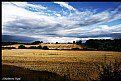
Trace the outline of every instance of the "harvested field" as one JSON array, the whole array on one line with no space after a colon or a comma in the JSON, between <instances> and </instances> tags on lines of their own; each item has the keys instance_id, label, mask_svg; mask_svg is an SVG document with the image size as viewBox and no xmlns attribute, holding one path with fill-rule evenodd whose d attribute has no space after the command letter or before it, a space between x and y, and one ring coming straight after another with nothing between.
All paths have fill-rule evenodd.
<instances>
[{"instance_id":1,"label":"harvested field","mask_svg":"<svg viewBox=\"0 0 121 81\"><path fill-rule=\"evenodd\" d=\"M36 47L40 45L43 47L46 46L50 49L67 49L78 48L82 49L83 48L79 45L73 44L40 44L38 45L25 45L25 47L36 46ZM2 47L13 47L18 48L18 46L22 45L20 44L17 44L13 45L7 45Z\"/></svg>"},{"instance_id":2,"label":"harvested field","mask_svg":"<svg viewBox=\"0 0 121 81\"><path fill-rule=\"evenodd\" d=\"M20 67L27 68L31 70L42 71L47 71L56 73L67 78L72 80L83 81L87 81L96 80L98 77L98 69L95 65L95 63L103 63L106 56L107 63L111 61L112 63L116 60L114 59L120 60L121 58L121 52L103 51L86 51L62 50L48 50L30 49L13 49L11 50L2 50L2 64L9 65L17 66Z\"/></svg>"}]
</instances>

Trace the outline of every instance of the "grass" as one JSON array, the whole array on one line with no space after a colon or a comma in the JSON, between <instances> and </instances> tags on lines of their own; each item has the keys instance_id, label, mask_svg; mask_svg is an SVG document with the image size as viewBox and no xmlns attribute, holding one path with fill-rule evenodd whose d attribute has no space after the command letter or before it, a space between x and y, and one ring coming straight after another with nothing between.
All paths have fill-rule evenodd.
<instances>
[{"instance_id":1,"label":"grass","mask_svg":"<svg viewBox=\"0 0 121 81\"><path fill-rule=\"evenodd\" d=\"M2 64L11 65L20 67L24 68L28 68L30 70L42 71L46 71L59 74L59 75L64 76L64 77L72 80L83 81L88 81L97 80L99 79L100 71L95 64L95 63L100 64L104 62L104 58L106 54L106 61L109 61L107 62L109 65L111 60L114 64L115 60L113 59L121 59L121 52L103 51L85 51L63 50L48 50L30 49L13 49L11 50L2 50Z\"/></svg>"}]
</instances>

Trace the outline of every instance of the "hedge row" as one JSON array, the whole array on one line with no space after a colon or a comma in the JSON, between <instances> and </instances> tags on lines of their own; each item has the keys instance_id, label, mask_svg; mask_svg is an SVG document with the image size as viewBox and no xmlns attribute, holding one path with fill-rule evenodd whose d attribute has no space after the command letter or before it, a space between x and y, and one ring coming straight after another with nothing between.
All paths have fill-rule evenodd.
<instances>
[{"instance_id":1,"label":"hedge row","mask_svg":"<svg viewBox=\"0 0 121 81\"><path fill-rule=\"evenodd\" d=\"M50 49L46 46L42 46L44 47L40 46L36 46L38 47L34 46L26 47L24 45L20 45L19 47L18 45L18 49L42 49L46 50Z\"/></svg>"}]
</instances>

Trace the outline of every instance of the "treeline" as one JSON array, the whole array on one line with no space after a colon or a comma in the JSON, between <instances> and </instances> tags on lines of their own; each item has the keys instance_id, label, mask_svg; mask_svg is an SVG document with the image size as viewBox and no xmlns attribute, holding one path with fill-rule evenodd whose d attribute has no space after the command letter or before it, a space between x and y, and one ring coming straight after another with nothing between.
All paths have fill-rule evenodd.
<instances>
[{"instance_id":1,"label":"treeline","mask_svg":"<svg viewBox=\"0 0 121 81\"><path fill-rule=\"evenodd\" d=\"M2 42L2 46L8 45L21 44L31 45L35 45L43 43L43 41L35 41L31 43L25 43L13 42Z\"/></svg>"},{"instance_id":2,"label":"treeline","mask_svg":"<svg viewBox=\"0 0 121 81\"><path fill-rule=\"evenodd\" d=\"M50 49L46 46L44 46L42 47L41 45L37 46L33 46L27 47L24 45L20 45L19 44L18 49L39 49L48 50ZM2 49L16 49L18 48L12 47L2 47Z\"/></svg>"},{"instance_id":3,"label":"treeline","mask_svg":"<svg viewBox=\"0 0 121 81\"><path fill-rule=\"evenodd\" d=\"M89 39L91 40L87 40L86 43L82 43L82 41L81 40L75 41L71 42L73 43L69 43L66 44L70 44L74 43L73 44L81 45L83 48L83 49L76 48L72 48L72 50L76 50L74 49L79 50L92 50L107 51L121 51L121 39L116 39L112 40L108 39ZM32 45L37 45L43 43L43 41L35 41L31 43L25 43L11 42L2 42L2 46L9 45L17 44ZM49 49L47 46L43 48L41 47L36 47L32 46L27 49ZM16 49L13 47L7 47L9 49L9 48L12 49ZM59 44L57 41L55 44ZM2 47L5 49L6 47ZM25 48L27 48L26 46ZM20 47L21 49L21 46Z\"/></svg>"},{"instance_id":4,"label":"treeline","mask_svg":"<svg viewBox=\"0 0 121 81\"><path fill-rule=\"evenodd\" d=\"M18 42L2 42L2 46L9 45L18 44Z\"/></svg>"},{"instance_id":5,"label":"treeline","mask_svg":"<svg viewBox=\"0 0 121 81\"><path fill-rule=\"evenodd\" d=\"M40 46L42 45L36 46L25 47L24 45L20 45L19 47L18 45L18 49L42 49L47 50L50 49L46 46L42 46L44 47Z\"/></svg>"},{"instance_id":6,"label":"treeline","mask_svg":"<svg viewBox=\"0 0 121 81\"><path fill-rule=\"evenodd\" d=\"M36 41L29 43L25 43L13 42L2 42L2 46L9 45L19 44L32 45L37 45L43 43L43 41ZM61 43L57 42L53 43L44 43L47 44L78 44L78 45L82 43L82 41L81 40L77 40L79 41L75 41L66 43Z\"/></svg>"},{"instance_id":7,"label":"treeline","mask_svg":"<svg viewBox=\"0 0 121 81\"><path fill-rule=\"evenodd\" d=\"M91 40L87 40L85 44L87 47L88 48L92 48L97 50L106 51L121 51L121 39L116 39L112 40L108 39L98 39L100 40L96 39L89 39Z\"/></svg>"}]
</instances>

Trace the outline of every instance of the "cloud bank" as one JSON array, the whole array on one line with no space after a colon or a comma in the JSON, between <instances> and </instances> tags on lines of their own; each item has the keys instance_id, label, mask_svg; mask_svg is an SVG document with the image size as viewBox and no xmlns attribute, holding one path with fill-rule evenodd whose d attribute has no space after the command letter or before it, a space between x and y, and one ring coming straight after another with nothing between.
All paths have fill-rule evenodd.
<instances>
[{"instance_id":1,"label":"cloud bank","mask_svg":"<svg viewBox=\"0 0 121 81\"><path fill-rule=\"evenodd\" d=\"M26 2L2 2L2 34L5 35L14 35L31 37L40 40L47 42L57 42L55 41L62 42L71 42L73 41L82 39L83 40L91 38L106 38L110 39L117 38L121 38L121 23L113 26L111 26L104 23L109 23L121 18L121 5L120 5L116 8L112 10L106 10L99 13L94 13L97 11L93 10L88 10L80 11L67 3L63 2L54 2L54 4L59 4L60 6L68 9L67 11L62 10L61 13L58 13L59 11L50 10L49 8L41 5L30 4ZM65 14L67 15L62 15Z\"/></svg>"}]
</instances>

